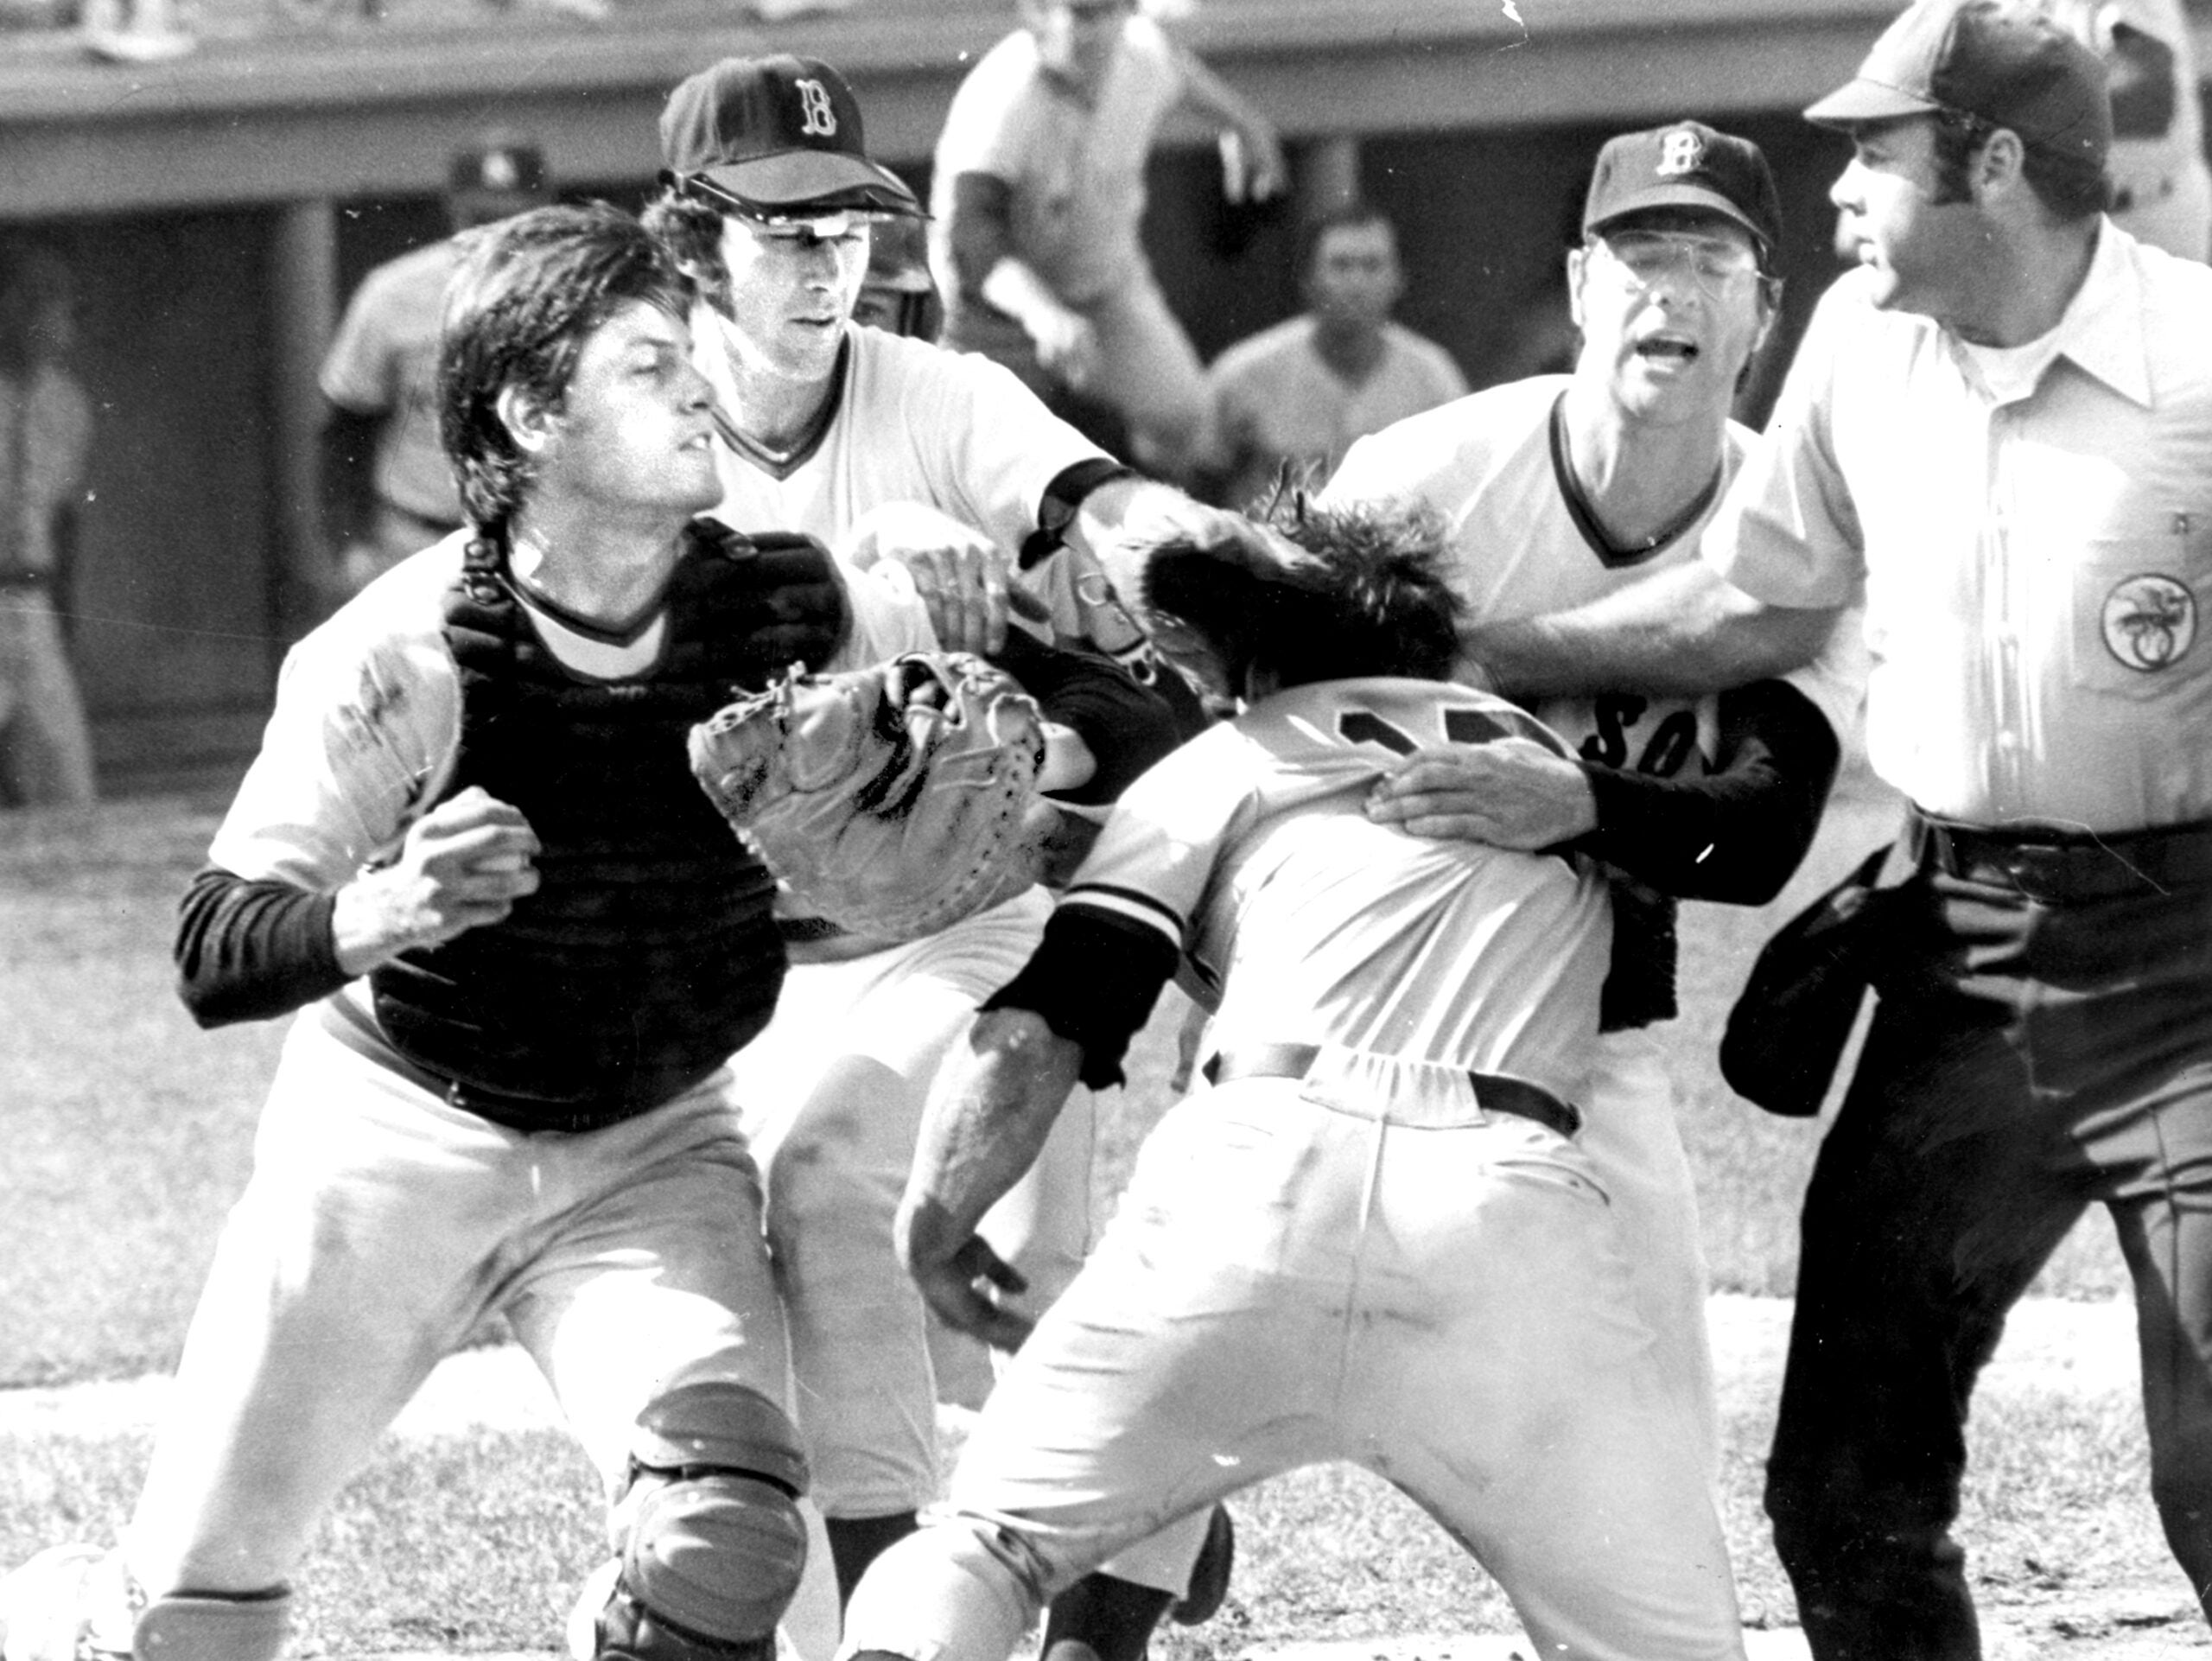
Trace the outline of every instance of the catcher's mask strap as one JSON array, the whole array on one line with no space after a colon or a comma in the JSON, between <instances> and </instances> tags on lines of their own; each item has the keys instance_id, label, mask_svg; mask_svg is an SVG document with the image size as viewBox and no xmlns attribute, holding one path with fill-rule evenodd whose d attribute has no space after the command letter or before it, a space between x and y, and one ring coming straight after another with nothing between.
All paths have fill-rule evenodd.
<instances>
[{"instance_id":1,"label":"catcher's mask strap","mask_svg":"<svg viewBox=\"0 0 2212 1661\"><path fill-rule=\"evenodd\" d=\"M1101 487L1117 479L1139 477L1135 469L1108 457L1101 456L1072 464L1060 472L1048 484L1040 500L1038 528L1025 538L1019 551L1018 564L1023 571L1031 569L1058 550L1083 502Z\"/></svg>"}]
</instances>

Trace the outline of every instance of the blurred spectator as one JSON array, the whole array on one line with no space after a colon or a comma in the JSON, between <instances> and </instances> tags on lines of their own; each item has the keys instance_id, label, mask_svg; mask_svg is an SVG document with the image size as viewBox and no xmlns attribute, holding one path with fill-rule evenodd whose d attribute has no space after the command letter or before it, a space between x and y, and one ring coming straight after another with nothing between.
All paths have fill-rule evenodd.
<instances>
[{"instance_id":1,"label":"blurred spectator","mask_svg":"<svg viewBox=\"0 0 2212 1661\"><path fill-rule=\"evenodd\" d=\"M1185 107L1219 130L1230 200L1265 199L1281 188L1286 169L1274 127L1129 0L1015 0L1021 26L984 55L956 94L935 154L931 258L948 311L944 344L996 359L1080 425L1084 399L1104 406L1127 425L1129 459L1166 477L1185 476L1205 442L1208 407L1200 361L1167 306L1139 244L1146 159L1168 112Z\"/></svg>"},{"instance_id":2,"label":"blurred spectator","mask_svg":"<svg viewBox=\"0 0 2212 1661\"><path fill-rule=\"evenodd\" d=\"M459 233L550 201L553 196L543 154L534 142L494 130L454 154L446 203L454 234L372 270L355 292L321 368L320 386L331 408L321 443L324 544L336 553L334 583L349 595L391 565L457 529L463 517L454 477L440 438L435 378L441 316L447 282L460 259Z\"/></svg>"},{"instance_id":3,"label":"blurred spectator","mask_svg":"<svg viewBox=\"0 0 2212 1661\"><path fill-rule=\"evenodd\" d=\"M2110 216L2137 238L2184 258L2203 260L2212 254L2212 172L2207 167L2198 77L2190 29L2180 0L2041 0L2047 14L2100 54L2107 66L2113 121L2109 166L2114 188Z\"/></svg>"},{"instance_id":4,"label":"blurred spectator","mask_svg":"<svg viewBox=\"0 0 2212 1661\"><path fill-rule=\"evenodd\" d=\"M934 341L942 328L943 311L928 265L925 235L920 220L905 217L880 219L872 227L869 261L852 315L855 322L896 334Z\"/></svg>"},{"instance_id":5,"label":"blurred spectator","mask_svg":"<svg viewBox=\"0 0 2212 1661\"><path fill-rule=\"evenodd\" d=\"M141 64L170 60L194 51L198 40L181 18L178 0L84 0L80 37L84 47L92 55L115 62Z\"/></svg>"},{"instance_id":6,"label":"blurred spectator","mask_svg":"<svg viewBox=\"0 0 2212 1661\"><path fill-rule=\"evenodd\" d=\"M1466 380L1447 350L1389 318L1404 287L1394 226L1376 207L1354 202L1316 218L1301 239L1301 283L1308 311L1229 347L1209 370L1221 500L1239 506L1266 493L1287 461L1318 490L1354 440L1468 393Z\"/></svg>"},{"instance_id":7,"label":"blurred spectator","mask_svg":"<svg viewBox=\"0 0 2212 1661\"><path fill-rule=\"evenodd\" d=\"M0 798L13 805L90 804L96 798L91 744L81 699L65 652L60 598L74 543L75 508L85 487L92 430L90 399L65 363L75 339L75 289L67 264L48 249L19 246L0 253Z\"/></svg>"}]
</instances>

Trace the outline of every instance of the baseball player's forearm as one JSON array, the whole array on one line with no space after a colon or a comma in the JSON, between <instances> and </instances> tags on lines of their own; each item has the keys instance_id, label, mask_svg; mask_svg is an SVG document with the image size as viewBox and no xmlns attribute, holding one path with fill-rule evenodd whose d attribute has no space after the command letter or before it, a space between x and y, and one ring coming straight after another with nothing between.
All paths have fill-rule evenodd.
<instances>
[{"instance_id":1,"label":"baseball player's forearm","mask_svg":"<svg viewBox=\"0 0 2212 1661\"><path fill-rule=\"evenodd\" d=\"M1077 1079L1081 1047L1058 1034L1034 1011L1005 1008L980 1013L966 1041L942 1071L919 1130L907 1209L925 1200L935 1206L936 1220L964 1239L1031 1166Z\"/></svg>"},{"instance_id":2,"label":"baseball player's forearm","mask_svg":"<svg viewBox=\"0 0 2212 1661\"><path fill-rule=\"evenodd\" d=\"M1007 1009L982 1013L941 1073L919 1130L912 1175L893 1225L897 1252L931 1310L956 1329L1006 1348L1018 1347L1028 1331L1027 1319L1001 1301L999 1292L1023 1290L1023 1280L1002 1262L977 1232L983 1218L1033 1164L1076 1079L1080 1047L1056 1034L1033 1011Z\"/></svg>"},{"instance_id":3,"label":"baseball player's forearm","mask_svg":"<svg viewBox=\"0 0 2212 1661\"><path fill-rule=\"evenodd\" d=\"M285 1015L336 990L352 978L338 965L331 921L334 896L276 881L251 881L212 864L195 875L180 906L179 925L173 948L180 997L202 1028Z\"/></svg>"},{"instance_id":4,"label":"baseball player's forearm","mask_svg":"<svg viewBox=\"0 0 2212 1661\"><path fill-rule=\"evenodd\" d=\"M1580 608L1536 617L1474 625L1462 631L1463 657L1473 665L1463 678L1523 702L1554 696L1587 696L1628 685L1661 695L1694 696L1789 672L1814 660L1840 611L1770 606L1736 589L1700 560L1658 573Z\"/></svg>"},{"instance_id":5,"label":"baseball player's forearm","mask_svg":"<svg viewBox=\"0 0 2212 1661\"><path fill-rule=\"evenodd\" d=\"M1690 770L1669 779L1592 765L1586 768L1598 809L1599 826L1575 844L1669 896L1753 906L1770 901L1794 873L1813 839L1839 763L1840 747L1827 720L1805 696L1782 681L1764 680L1722 696L1719 711L1720 736L1716 771L1707 774Z\"/></svg>"}]
</instances>

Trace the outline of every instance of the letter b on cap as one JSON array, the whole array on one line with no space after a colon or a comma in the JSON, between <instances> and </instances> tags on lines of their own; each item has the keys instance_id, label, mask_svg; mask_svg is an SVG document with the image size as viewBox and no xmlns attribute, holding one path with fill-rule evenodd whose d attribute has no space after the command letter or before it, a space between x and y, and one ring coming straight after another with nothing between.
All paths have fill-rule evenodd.
<instances>
[{"instance_id":1,"label":"letter b on cap","mask_svg":"<svg viewBox=\"0 0 2212 1661\"><path fill-rule=\"evenodd\" d=\"M798 78L793 84L801 101L803 115L800 131L808 137L833 137L837 130L836 117L828 90L819 80Z\"/></svg>"}]
</instances>

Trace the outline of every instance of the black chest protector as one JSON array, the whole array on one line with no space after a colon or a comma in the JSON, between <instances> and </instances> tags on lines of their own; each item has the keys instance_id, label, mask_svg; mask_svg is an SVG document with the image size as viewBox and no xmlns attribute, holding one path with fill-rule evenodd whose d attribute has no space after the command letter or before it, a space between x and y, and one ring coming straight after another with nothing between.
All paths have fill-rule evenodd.
<instances>
[{"instance_id":1,"label":"black chest protector","mask_svg":"<svg viewBox=\"0 0 2212 1661\"><path fill-rule=\"evenodd\" d=\"M449 1082L448 1100L516 1130L575 1131L601 1127L656 1107L703 1079L767 1023L784 975L785 954L769 911L773 882L706 799L690 772L686 742L690 726L796 662L825 664L849 630L848 603L822 545L802 535L741 536L710 520L694 522L666 594L664 643L653 667L632 679L599 682L571 673L544 646L510 585L504 553L480 538L445 601L444 633L458 668L462 704L459 749L448 797L474 785L518 810L538 837L540 886L503 920L393 960L371 975L377 1016L386 1036L409 1060Z\"/></svg>"}]
</instances>

